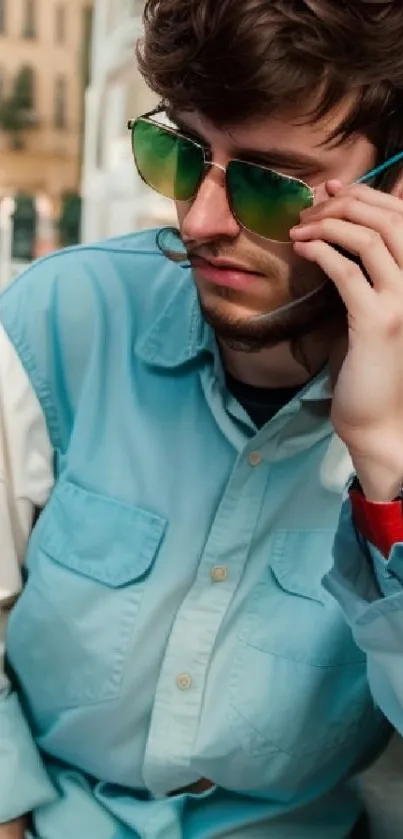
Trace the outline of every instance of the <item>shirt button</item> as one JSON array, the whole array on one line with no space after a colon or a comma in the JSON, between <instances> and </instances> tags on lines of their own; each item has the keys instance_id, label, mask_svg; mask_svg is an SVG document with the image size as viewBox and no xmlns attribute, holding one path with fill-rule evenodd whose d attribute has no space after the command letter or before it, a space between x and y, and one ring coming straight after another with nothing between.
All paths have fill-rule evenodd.
<instances>
[{"instance_id":1,"label":"shirt button","mask_svg":"<svg viewBox=\"0 0 403 839\"><path fill-rule=\"evenodd\" d=\"M191 687L192 683L192 679L190 675L185 673L183 673L178 676L176 680L177 685L179 689L183 691L187 690Z\"/></svg>"},{"instance_id":2,"label":"shirt button","mask_svg":"<svg viewBox=\"0 0 403 839\"><path fill-rule=\"evenodd\" d=\"M227 579L228 575L228 569L223 566L214 566L211 571L211 577L214 582L223 582Z\"/></svg>"},{"instance_id":3,"label":"shirt button","mask_svg":"<svg viewBox=\"0 0 403 839\"><path fill-rule=\"evenodd\" d=\"M248 461L250 466L255 467L261 464L263 458L262 454L258 451L253 451L249 454Z\"/></svg>"}]
</instances>

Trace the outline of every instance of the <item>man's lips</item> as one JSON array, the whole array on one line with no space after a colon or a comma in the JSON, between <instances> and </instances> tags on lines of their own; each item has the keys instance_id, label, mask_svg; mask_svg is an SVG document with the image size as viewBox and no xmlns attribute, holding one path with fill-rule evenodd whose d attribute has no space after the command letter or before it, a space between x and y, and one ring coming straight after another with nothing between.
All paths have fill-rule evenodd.
<instances>
[{"instance_id":1,"label":"man's lips","mask_svg":"<svg viewBox=\"0 0 403 839\"><path fill-rule=\"evenodd\" d=\"M201 278L216 285L239 290L243 290L258 280L264 275L250 271L246 268L226 260L206 260L198 256L192 256L191 261L193 267Z\"/></svg>"}]
</instances>

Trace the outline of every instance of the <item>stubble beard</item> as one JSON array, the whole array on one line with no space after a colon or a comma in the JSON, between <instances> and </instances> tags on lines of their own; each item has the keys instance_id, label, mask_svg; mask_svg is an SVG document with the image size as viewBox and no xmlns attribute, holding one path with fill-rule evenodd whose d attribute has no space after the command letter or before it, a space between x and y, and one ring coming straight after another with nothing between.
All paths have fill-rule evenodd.
<instances>
[{"instance_id":1,"label":"stubble beard","mask_svg":"<svg viewBox=\"0 0 403 839\"><path fill-rule=\"evenodd\" d=\"M200 307L205 320L215 332L217 339L238 352L255 353L272 348L283 343L288 343L293 347L297 346L310 336L316 335L320 338L336 328L339 332L341 323L345 321L345 308L333 284L323 275L317 276L314 284L310 278L309 285L300 272L294 271L290 281L290 292L289 299L276 308L249 316L239 317L226 310L226 302L230 304L235 301L234 293L230 289L220 288L215 289L216 303L212 302L199 293ZM287 308L288 303L296 301L296 305L291 308ZM315 294L306 298L315 289Z\"/></svg>"}]
</instances>

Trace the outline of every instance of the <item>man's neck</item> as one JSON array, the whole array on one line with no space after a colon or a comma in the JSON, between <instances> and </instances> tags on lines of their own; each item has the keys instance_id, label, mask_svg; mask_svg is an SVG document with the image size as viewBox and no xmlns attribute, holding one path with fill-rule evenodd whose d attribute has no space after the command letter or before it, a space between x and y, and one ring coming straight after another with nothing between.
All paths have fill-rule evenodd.
<instances>
[{"instance_id":1,"label":"man's neck","mask_svg":"<svg viewBox=\"0 0 403 839\"><path fill-rule=\"evenodd\" d=\"M238 381L257 387L264 387L281 388L302 386L322 369L328 360L329 354L329 347L315 342L309 347L304 347L304 361L294 357L290 344L281 344L275 347L254 353L249 353L233 349L221 342L220 346L223 363L227 371Z\"/></svg>"}]
</instances>

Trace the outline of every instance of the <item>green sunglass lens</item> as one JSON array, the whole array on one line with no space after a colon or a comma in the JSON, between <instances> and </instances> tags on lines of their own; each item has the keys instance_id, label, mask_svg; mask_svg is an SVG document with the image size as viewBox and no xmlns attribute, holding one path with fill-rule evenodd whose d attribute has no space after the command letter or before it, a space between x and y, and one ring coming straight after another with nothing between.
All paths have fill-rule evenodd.
<instances>
[{"instance_id":1,"label":"green sunglass lens","mask_svg":"<svg viewBox=\"0 0 403 839\"><path fill-rule=\"evenodd\" d=\"M309 187L299 181L276 173L263 167L240 161L231 161L227 170L227 183L232 209L239 222L247 229L265 238L282 242L290 241L289 232L292 226L299 223L301 212L313 204L312 192Z\"/></svg>"},{"instance_id":2,"label":"green sunglass lens","mask_svg":"<svg viewBox=\"0 0 403 839\"><path fill-rule=\"evenodd\" d=\"M140 175L145 182L159 193L169 198L180 201L192 198L196 192L204 171L204 159L202 149L191 141L183 138L155 123L140 118L135 122L132 132L132 142L135 161Z\"/></svg>"}]
</instances>

